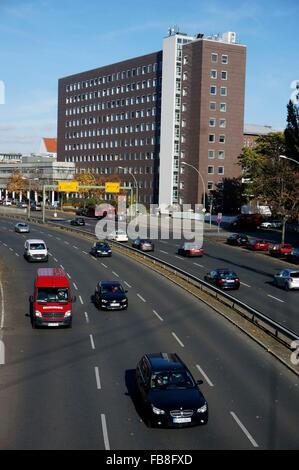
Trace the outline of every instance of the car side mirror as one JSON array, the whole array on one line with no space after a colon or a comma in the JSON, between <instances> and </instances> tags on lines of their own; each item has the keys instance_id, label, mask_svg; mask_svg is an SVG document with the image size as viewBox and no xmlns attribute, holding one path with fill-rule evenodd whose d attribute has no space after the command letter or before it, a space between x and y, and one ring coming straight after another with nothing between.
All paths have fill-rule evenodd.
<instances>
[{"instance_id":1,"label":"car side mirror","mask_svg":"<svg viewBox=\"0 0 299 470\"><path fill-rule=\"evenodd\" d=\"M204 383L203 380L197 380L196 383L198 385L202 385Z\"/></svg>"}]
</instances>

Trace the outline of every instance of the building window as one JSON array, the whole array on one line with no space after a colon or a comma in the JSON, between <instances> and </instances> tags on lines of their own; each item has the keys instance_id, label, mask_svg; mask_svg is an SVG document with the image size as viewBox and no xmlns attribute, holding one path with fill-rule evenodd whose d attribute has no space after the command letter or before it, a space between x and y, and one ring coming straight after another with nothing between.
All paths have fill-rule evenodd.
<instances>
[{"instance_id":1,"label":"building window","mask_svg":"<svg viewBox=\"0 0 299 470\"><path fill-rule=\"evenodd\" d=\"M226 112L227 110L227 104L225 103L220 103L220 111L222 112Z\"/></svg>"},{"instance_id":2,"label":"building window","mask_svg":"<svg viewBox=\"0 0 299 470\"><path fill-rule=\"evenodd\" d=\"M228 64L228 55L222 55L222 56L221 60L222 64Z\"/></svg>"},{"instance_id":3,"label":"building window","mask_svg":"<svg viewBox=\"0 0 299 470\"><path fill-rule=\"evenodd\" d=\"M218 54L216 53L212 53L211 56L211 62L213 63L217 63L218 61Z\"/></svg>"},{"instance_id":4,"label":"building window","mask_svg":"<svg viewBox=\"0 0 299 470\"><path fill-rule=\"evenodd\" d=\"M215 134L209 134L209 141L210 143L214 143L215 141Z\"/></svg>"},{"instance_id":5,"label":"building window","mask_svg":"<svg viewBox=\"0 0 299 470\"><path fill-rule=\"evenodd\" d=\"M225 135L220 135L219 138L219 142L224 144L225 142Z\"/></svg>"},{"instance_id":6,"label":"building window","mask_svg":"<svg viewBox=\"0 0 299 470\"><path fill-rule=\"evenodd\" d=\"M212 95L216 95L217 93L217 87L215 86L210 86L210 94Z\"/></svg>"},{"instance_id":7,"label":"building window","mask_svg":"<svg viewBox=\"0 0 299 470\"><path fill-rule=\"evenodd\" d=\"M214 166L208 166L208 174L214 174Z\"/></svg>"},{"instance_id":8,"label":"building window","mask_svg":"<svg viewBox=\"0 0 299 470\"><path fill-rule=\"evenodd\" d=\"M220 119L219 124L220 128L226 128L226 119Z\"/></svg>"},{"instance_id":9,"label":"building window","mask_svg":"<svg viewBox=\"0 0 299 470\"><path fill-rule=\"evenodd\" d=\"M211 70L210 73L210 77L213 79L217 79L217 70Z\"/></svg>"},{"instance_id":10,"label":"building window","mask_svg":"<svg viewBox=\"0 0 299 470\"><path fill-rule=\"evenodd\" d=\"M225 167L221 166L219 167L218 168L218 174L220 175L224 175L224 168Z\"/></svg>"},{"instance_id":11,"label":"building window","mask_svg":"<svg viewBox=\"0 0 299 470\"><path fill-rule=\"evenodd\" d=\"M209 121L209 127L215 127L216 125L216 119L214 118L210 118Z\"/></svg>"},{"instance_id":12,"label":"building window","mask_svg":"<svg viewBox=\"0 0 299 470\"><path fill-rule=\"evenodd\" d=\"M213 190L213 185L215 184L211 181L208 181L208 186L207 187L209 191Z\"/></svg>"},{"instance_id":13,"label":"building window","mask_svg":"<svg viewBox=\"0 0 299 470\"><path fill-rule=\"evenodd\" d=\"M223 80L227 80L228 77L227 72L228 71L221 71L221 79Z\"/></svg>"},{"instance_id":14,"label":"building window","mask_svg":"<svg viewBox=\"0 0 299 470\"><path fill-rule=\"evenodd\" d=\"M225 159L225 151L221 150L219 151L218 152L218 158L221 159Z\"/></svg>"},{"instance_id":15,"label":"building window","mask_svg":"<svg viewBox=\"0 0 299 470\"><path fill-rule=\"evenodd\" d=\"M210 159L214 159L215 157L215 151L213 150L209 150L208 153L208 158Z\"/></svg>"},{"instance_id":16,"label":"building window","mask_svg":"<svg viewBox=\"0 0 299 470\"><path fill-rule=\"evenodd\" d=\"M227 96L227 88L226 87L222 87L221 86L220 91L221 96Z\"/></svg>"},{"instance_id":17,"label":"building window","mask_svg":"<svg viewBox=\"0 0 299 470\"><path fill-rule=\"evenodd\" d=\"M216 102L210 102L209 107L210 111L216 111L217 107L217 106Z\"/></svg>"}]
</instances>

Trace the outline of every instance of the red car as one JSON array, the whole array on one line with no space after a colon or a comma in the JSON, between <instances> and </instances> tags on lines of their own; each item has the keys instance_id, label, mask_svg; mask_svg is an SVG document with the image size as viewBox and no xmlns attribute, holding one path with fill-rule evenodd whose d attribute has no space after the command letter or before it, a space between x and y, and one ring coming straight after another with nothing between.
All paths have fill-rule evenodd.
<instances>
[{"instance_id":1,"label":"red car","mask_svg":"<svg viewBox=\"0 0 299 470\"><path fill-rule=\"evenodd\" d=\"M185 242L178 250L178 255L182 256L191 257L202 257L204 252L201 246L196 243Z\"/></svg>"},{"instance_id":2,"label":"red car","mask_svg":"<svg viewBox=\"0 0 299 470\"><path fill-rule=\"evenodd\" d=\"M285 256L292 253L293 249L293 246L289 244L275 244L270 247L269 252L271 256L277 256L275 257L281 256Z\"/></svg>"},{"instance_id":3,"label":"red car","mask_svg":"<svg viewBox=\"0 0 299 470\"><path fill-rule=\"evenodd\" d=\"M270 244L267 240L252 239L248 241L247 248L254 251L268 251Z\"/></svg>"}]
</instances>

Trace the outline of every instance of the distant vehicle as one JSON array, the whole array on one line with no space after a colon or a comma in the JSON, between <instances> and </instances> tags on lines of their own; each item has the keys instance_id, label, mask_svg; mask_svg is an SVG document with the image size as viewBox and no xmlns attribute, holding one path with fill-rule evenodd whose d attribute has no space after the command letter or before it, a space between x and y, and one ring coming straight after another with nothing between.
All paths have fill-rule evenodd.
<instances>
[{"instance_id":1,"label":"distant vehicle","mask_svg":"<svg viewBox=\"0 0 299 470\"><path fill-rule=\"evenodd\" d=\"M31 210L36 211L42 211L42 207L41 203L36 202L32 202L31 205Z\"/></svg>"},{"instance_id":2,"label":"distant vehicle","mask_svg":"<svg viewBox=\"0 0 299 470\"><path fill-rule=\"evenodd\" d=\"M216 269L214 270L209 272L204 276L204 280L212 284L221 289L239 289L240 285L240 280L237 274L234 272L228 269Z\"/></svg>"},{"instance_id":3,"label":"distant vehicle","mask_svg":"<svg viewBox=\"0 0 299 470\"><path fill-rule=\"evenodd\" d=\"M48 260L48 251L46 243L42 240L36 239L28 239L30 240L26 240L24 247L24 256L26 260L30 262L37 261L42 261L47 262Z\"/></svg>"},{"instance_id":4,"label":"distant vehicle","mask_svg":"<svg viewBox=\"0 0 299 470\"><path fill-rule=\"evenodd\" d=\"M69 279L63 269L59 268L43 268L38 270L34 285L34 294L30 297L31 307L31 316L33 328L44 327L56 327L63 326L71 328L72 324L72 305L76 298L72 296Z\"/></svg>"},{"instance_id":5,"label":"distant vehicle","mask_svg":"<svg viewBox=\"0 0 299 470\"><path fill-rule=\"evenodd\" d=\"M133 241L132 246L133 248L138 249L144 252L153 251L154 251L154 244L151 240L147 239L143 239L137 238L137 239Z\"/></svg>"},{"instance_id":6,"label":"distant vehicle","mask_svg":"<svg viewBox=\"0 0 299 470\"><path fill-rule=\"evenodd\" d=\"M17 223L15 226L15 232L20 233L29 233L30 231L29 225L25 223Z\"/></svg>"},{"instance_id":7,"label":"distant vehicle","mask_svg":"<svg viewBox=\"0 0 299 470\"><path fill-rule=\"evenodd\" d=\"M263 221L263 218L261 214L241 214L237 216L237 217L232 223L231 221L230 227L234 229L248 230L252 230L256 229L260 227Z\"/></svg>"},{"instance_id":8,"label":"distant vehicle","mask_svg":"<svg viewBox=\"0 0 299 470\"><path fill-rule=\"evenodd\" d=\"M282 222L278 220L274 220L270 221L266 221L262 222L261 227L262 228L267 228L265 229L272 228L281 228L282 226Z\"/></svg>"},{"instance_id":9,"label":"distant vehicle","mask_svg":"<svg viewBox=\"0 0 299 470\"><path fill-rule=\"evenodd\" d=\"M136 370L136 383L143 412L145 416L146 424L150 427L158 426L161 427L171 427L178 428L182 427L207 424L208 420L208 404L204 396L198 386L202 384L202 380L195 381L190 371L176 353L156 353L154 354L147 354L143 356L137 365Z\"/></svg>"},{"instance_id":10,"label":"distant vehicle","mask_svg":"<svg viewBox=\"0 0 299 470\"><path fill-rule=\"evenodd\" d=\"M94 298L95 304L99 309L104 310L126 310L128 307L128 300L126 294L127 292L118 281L100 281L97 285L95 291Z\"/></svg>"},{"instance_id":11,"label":"distant vehicle","mask_svg":"<svg viewBox=\"0 0 299 470\"><path fill-rule=\"evenodd\" d=\"M231 234L227 239L227 244L235 246L246 246L249 240L249 238L247 235L241 234Z\"/></svg>"},{"instance_id":12,"label":"distant vehicle","mask_svg":"<svg viewBox=\"0 0 299 470\"><path fill-rule=\"evenodd\" d=\"M17 202L16 207L19 208L24 209L22 208L27 208L28 206L26 202Z\"/></svg>"},{"instance_id":13,"label":"distant vehicle","mask_svg":"<svg viewBox=\"0 0 299 470\"><path fill-rule=\"evenodd\" d=\"M108 243L106 242L95 242L92 247L90 251L91 254L96 257L111 257L112 255L112 251Z\"/></svg>"},{"instance_id":14,"label":"distant vehicle","mask_svg":"<svg viewBox=\"0 0 299 470\"><path fill-rule=\"evenodd\" d=\"M4 206L12 206L12 201L10 200L4 200L3 203Z\"/></svg>"},{"instance_id":15,"label":"distant vehicle","mask_svg":"<svg viewBox=\"0 0 299 470\"><path fill-rule=\"evenodd\" d=\"M284 288L287 291L294 289L299 289L299 271L294 270L290 269L286 269L279 271L274 277L274 282L276 286Z\"/></svg>"},{"instance_id":16,"label":"distant vehicle","mask_svg":"<svg viewBox=\"0 0 299 470\"><path fill-rule=\"evenodd\" d=\"M247 244L246 247L251 250L254 251L268 251L270 244L267 240L260 239L262 240L256 239L250 239Z\"/></svg>"},{"instance_id":17,"label":"distant vehicle","mask_svg":"<svg viewBox=\"0 0 299 470\"><path fill-rule=\"evenodd\" d=\"M178 250L178 255L182 256L191 257L202 257L204 252L200 244L188 242L184 242Z\"/></svg>"},{"instance_id":18,"label":"distant vehicle","mask_svg":"<svg viewBox=\"0 0 299 470\"><path fill-rule=\"evenodd\" d=\"M292 263L297 264L299 264L299 248L294 248L291 253L287 255L287 260Z\"/></svg>"},{"instance_id":19,"label":"distant vehicle","mask_svg":"<svg viewBox=\"0 0 299 470\"><path fill-rule=\"evenodd\" d=\"M293 249L293 246L289 244L275 244L271 246L270 245L269 251L270 255L275 257L284 256L285 256L292 253Z\"/></svg>"},{"instance_id":20,"label":"distant vehicle","mask_svg":"<svg viewBox=\"0 0 299 470\"><path fill-rule=\"evenodd\" d=\"M106 217L110 219L114 218L116 214L116 212L115 208L108 204L99 204L94 206L94 215L95 217L100 219Z\"/></svg>"},{"instance_id":21,"label":"distant vehicle","mask_svg":"<svg viewBox=\"0 0 299 470\"><path fill-rule=\"evenodd\" d=\"M87 210L86 208L80 208L80 207L76 209L76 215L81 216L87 216L88 211Z\"/></svg>"},{"instance_id":22,"label":"distant vehicle","mask_svg":"<svg viewBox=\"0 0 299 470\"><path fill-rule=\"evenodd\" d=\"M109 234L107 237L108 240L120 242L128 242L128 240L129 240L127 235L125 231L119 230L120 231L115 231Z\"/></svg>"},{"instance_id":23,"label":"distant vehicle","mask_svg":"<svg viewBox=\"0 0 299 470\"><path fill-rule=\"evenodd\" d=\"M81 217L76 217L76 218L71 220L70 223L71 225L76 226L85 226L85 220Z\"/></svg>"}]
</instances>

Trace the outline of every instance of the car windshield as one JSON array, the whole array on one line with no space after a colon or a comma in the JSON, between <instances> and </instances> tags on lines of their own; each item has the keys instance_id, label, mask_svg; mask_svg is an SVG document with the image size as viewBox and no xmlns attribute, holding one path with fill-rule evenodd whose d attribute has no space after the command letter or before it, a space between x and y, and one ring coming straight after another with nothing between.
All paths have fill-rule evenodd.
<instances>
[{"instance_id":1,"label":"car windshield","mask_svg":"<svg viewBox=\"0 0 299 470\"><path fill-rule=\"evenodd\" d=\"M201 246L197 244L191 243L185 243L183 246L183 248L188 250L192 249L196 249L197 250L201 249Z\"/></svg>"},{"instance_id":2,"label":"car windshield","mask_svg":"<svg viewBox=\"0 0 299 470\"><path fill-rule=\"evenodd\" d=\"M121 285L103 285L101 289L102 294L114 294L123 293L124 291Z\"/></svg>"},{"instance_id":3,"label":"car windshield","mask_svg":"<svg viewBox=\"0 0 299 470\"><path fill-rule=\"evenodd\" d=\"M44 287L42 288L38 288L37 293L37 302L59 303L64 302L68 302L69 297L69 293L68 288L50 288Z\"/></svg>"},{"instance_id":4,"label":"car windshield","mask_svg":"<svg viewBox=\"0 0 299 470\"><path fill-rule=\"evenodd\" d=\"M189 373L185 370L166 370L162 371L157 371L152 375L151 382L151 388L154 389L189 389L195 387L195 383L193 379Z\"/></svg>"},{"instance_id":5,"label":"car windshield","mask_svg":"<svg viewBox=\"0 0 299 470\"><path fill-rule=\"evenodd\" d=\"M98 243L95 245L97 249L108 248L108 245L104 243Z\"/></svg>"},{"instance_id":6,"label":"car windshield","mask_svg":"<svg viewBox=\"0 0 299 470\"><path fill-rule=\"evenodd\" d=\"M34 251L37 250L45 250L46 248L45 244L43 243L33 243L31 244L30 245L30 249Z\"/></svg>"},{"instance_id":7,"label":"car windshield","mask_svg":"<svg viewBox=\"0 0 299 470\"><path fill-rule=\"evenodd\" d=\"M299 278L299 272L291 272L290 275L290 277L297 279Z\"/></svg>"}]
</instances>

